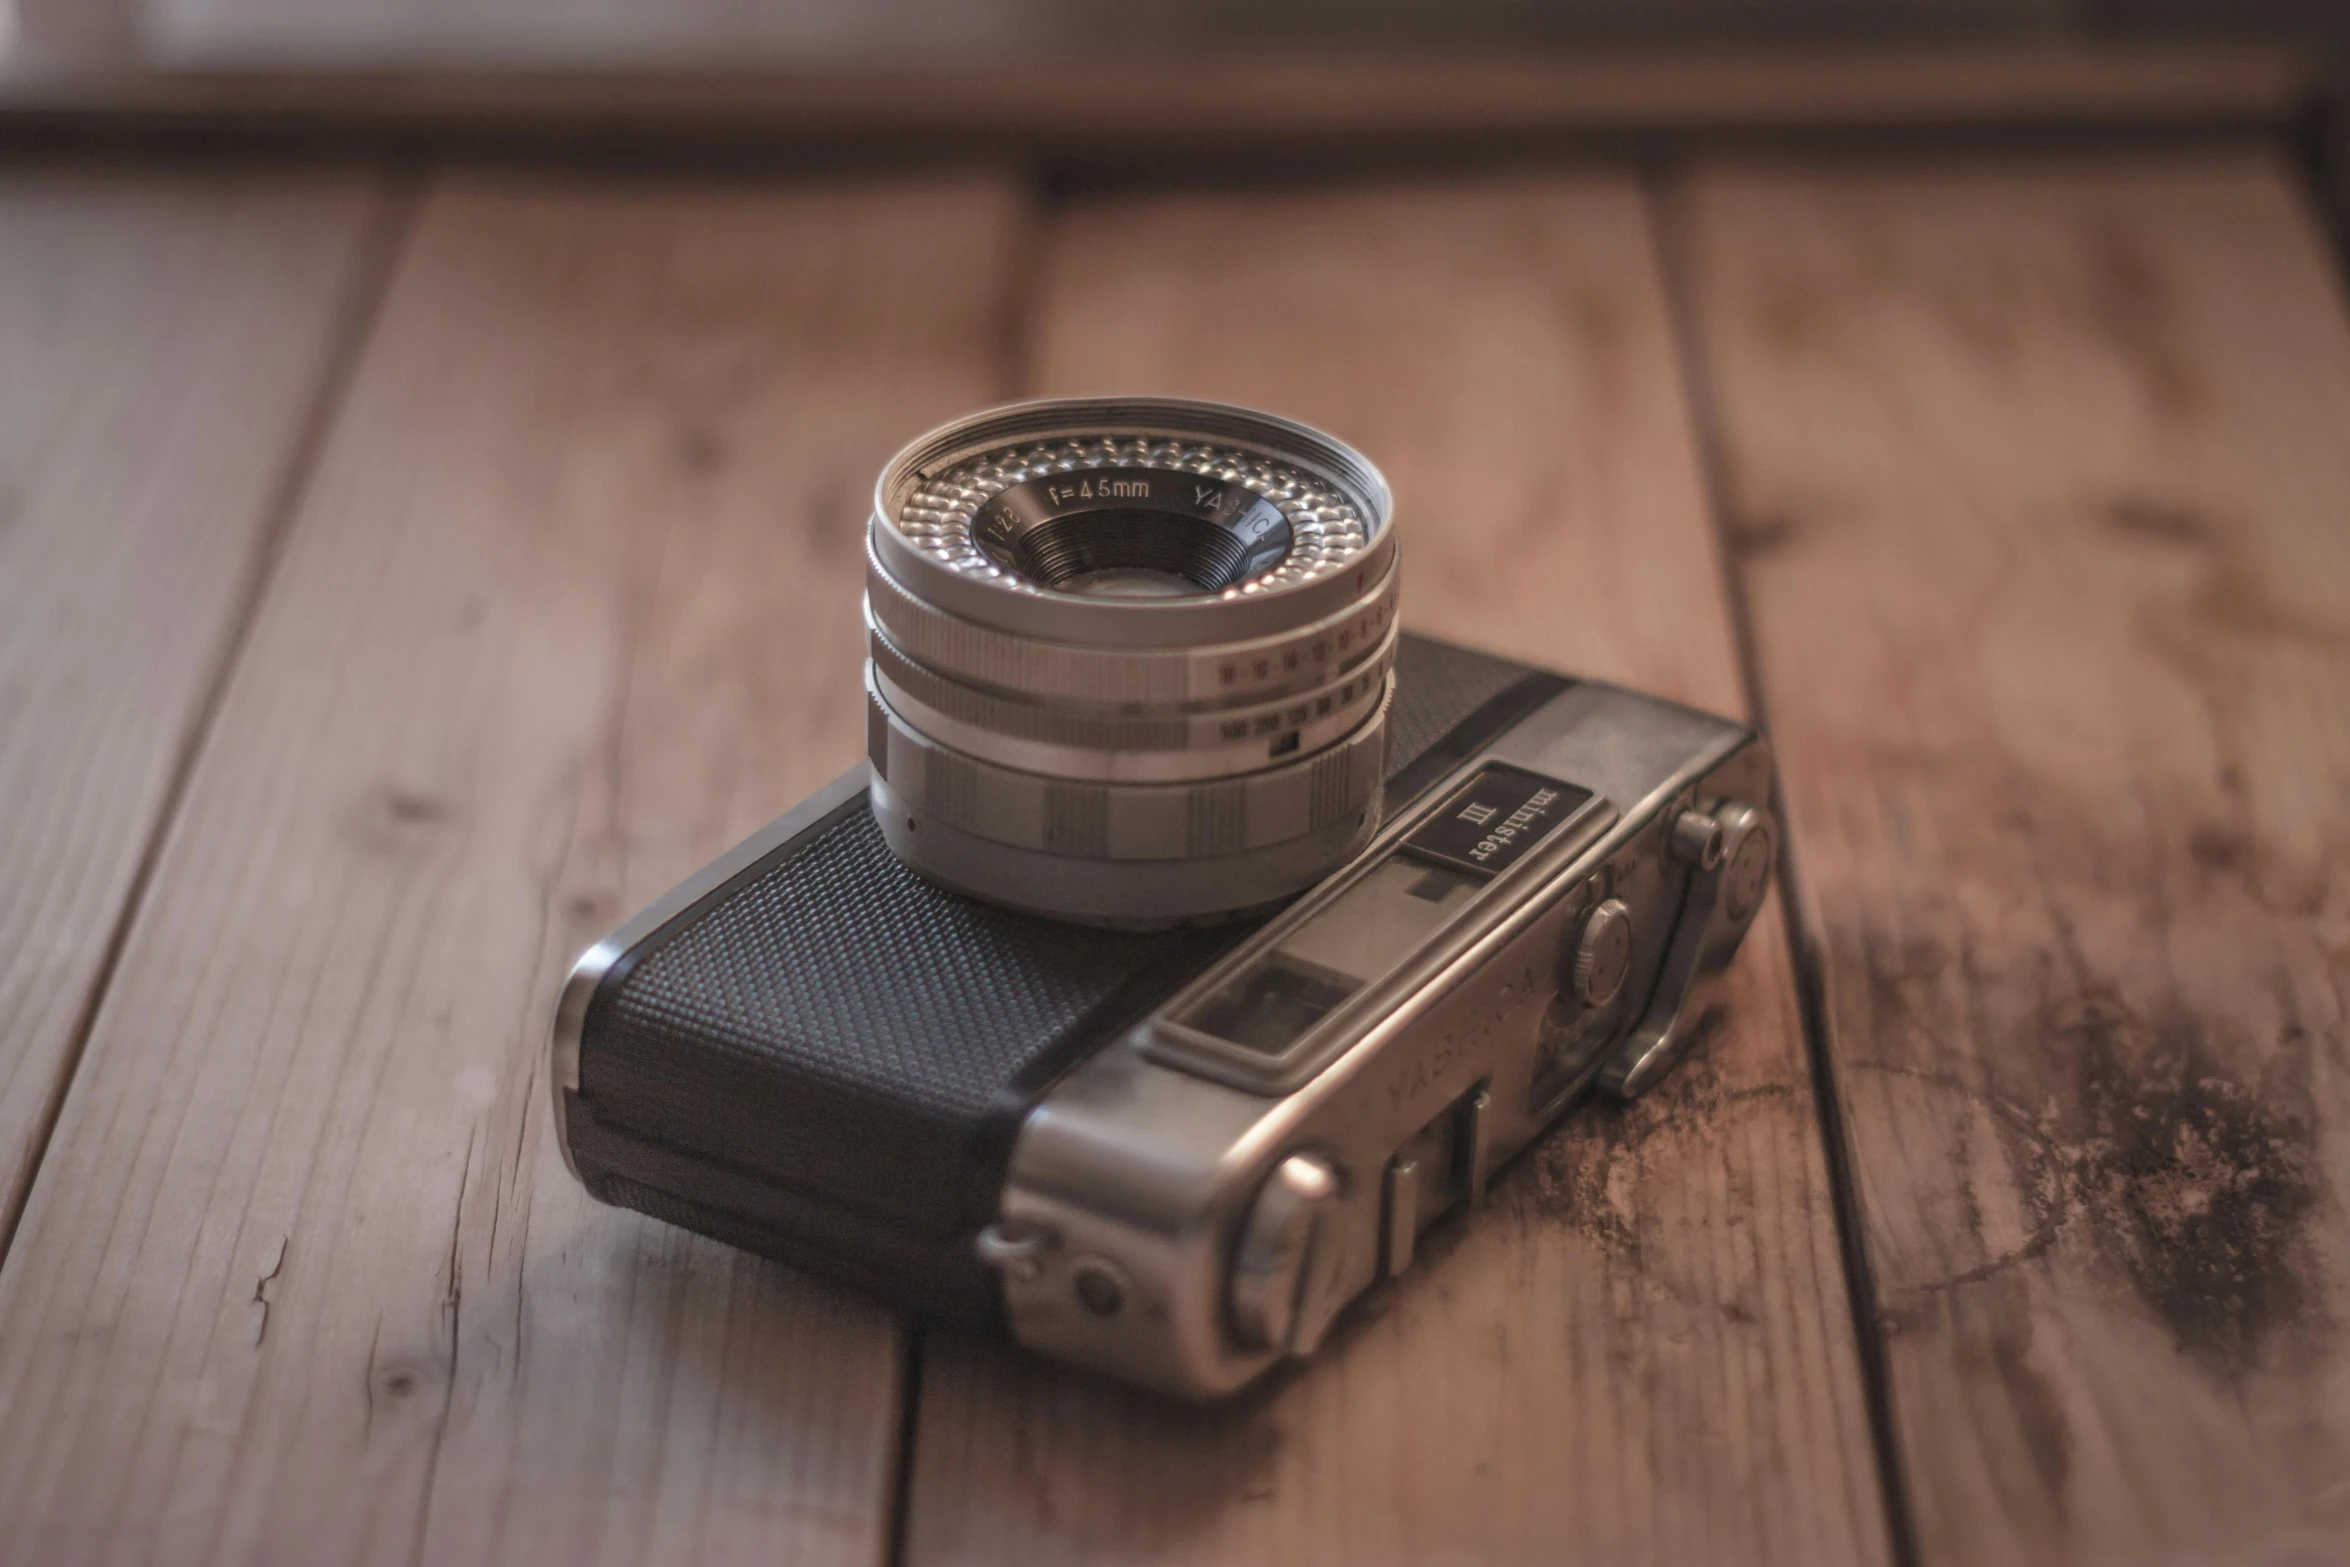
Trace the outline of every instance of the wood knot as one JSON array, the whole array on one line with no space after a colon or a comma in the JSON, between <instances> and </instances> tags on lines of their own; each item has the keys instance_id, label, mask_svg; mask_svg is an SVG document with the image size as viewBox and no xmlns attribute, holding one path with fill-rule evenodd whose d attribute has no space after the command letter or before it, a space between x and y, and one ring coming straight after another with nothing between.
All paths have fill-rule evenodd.
<instances>
[{"instance_id":1,"label":"wood knot","mask_svg":"<svg viewBox=\"0 0 2350 1567\"><path fill-rule=\"evenodd\" d=\"M1730 519L1726 529L1727 541L1732 551L1741 557L1756 558L1781 552L1797 541L1803 532L1802 525L1794 518L1782 513Z\"/></svg>"},{"instance_id":2,"label":"wood knot","mask_svg":"<svg viewBox=\"0 0 2350 1567\"><path fill-rule=\"evenodd\" d=\"M348 819L349 834L364 847L377 853L412 853L449 835L461 816L459 809L444 797L403 785L385 784L366 794Z\"/></svg>"},{"instance_id":3,"label":"wood knot","mask_svg":"<svg viewBox=\"0 0 2350 1567\"><path fill-rule=\"evenodd\" d=\"M676 434L673 448L675 461L681 470L694 477L707 477L725 466L729 453L726 443L716 432L703 425L690 424L680 428Z\"/></svg>"},{"instance_id":4,"label":"wood knot","mask_svg":"<svg viewBox=\"0 0 2350 1567\"><path fill-rule=\"evenodd\" d=\"M2126 536L2164 544L2194 547L2209 545L2215 532L2205 515L2189 506L2152 497L2127 495L2111 498L2101 515L2108 529Z\"/></svg>"},{"instance_id":5,"label":"wood knot","mask_svg":"<svg viewBox=\"0 0 2350 1567\"><path fill-rule=\"evenodd\" d=\"M443 803L428 796L393 789L385 795L385 807L393 820L405 823L424 823L444 819L449 812Z\"/></svg>"}]
</instances>

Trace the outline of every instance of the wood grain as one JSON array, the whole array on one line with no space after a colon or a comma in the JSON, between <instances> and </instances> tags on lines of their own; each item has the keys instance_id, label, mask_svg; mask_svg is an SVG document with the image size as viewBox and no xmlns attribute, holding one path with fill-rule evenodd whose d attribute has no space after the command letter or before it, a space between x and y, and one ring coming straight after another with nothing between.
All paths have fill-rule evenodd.
<instances>
[{"instance_id":1,"label":"wood grain","mask_svg":"<svg viewBox=\"0 0 2350 1567\"><path fill-rule=\"evenodd\" d=\"M2304 1561L2350 1555L2350 1035L2350 526L2350 328L2333 262L2284 170L2251 155L2012 172L1915 169L1846 177L1726 170L1697 184L1686 225L1770 714L1779 740L1885 1320L1900 1441L1925 1563Z\"/></svg>"},{"instance_id":2,"label":"wood grain","mask_svg":"<svg viewBox=\"0 0 2350 1567\"><path fill-rule=\"evenodd\" d=\"M1181 1409L960 1336L930 1334L923 1353L907 1554L916 1562L1601 1560L1847 1562L1882 1558L1882 1529L1822 1160L1777 916L1763 917L1739 965L1731 1017L1660 1092L1624 1113L1588 1107L1511 1171L1486 1213L1431 1236L1413 1275L1364 1302L1310 1366L1231 1408ZM1388 465L1404 527L1406 621L1421 629L1729 709L1740 685L1641 197L1627 180L1594 179L1374 193L1171 198L1078 205L1052 232L1030 349L1036 391L1077 393L1142 388L1255 402L1340 431Z\"/></svg>"},{"instance_id":3,"label":"wood grain","mask_svg":"<svg viewBox=\"0 0 2350 1567\"><path fill-rule=\"evenodd\" d=\"M870 474L906 433L998 391L1001 304L1020 202L988 181L818 189L640 190L514 186L457 179L425 205L124 953L0 1287L0 1512L24 1561L873 1561L882 1553L896 1448L898 1329L890 1314L740 1253L587 1200L551 1146L543 1069L546 1016L561 970L585 940L858 756L858 551Z\"/></svg>"},{"instance_id":4,"label":"wood grain","mask_svg":"<svg viewBox=\"0 0 2350 1567\"><path fill-rule=\"evenodd\" d=\"M0 1247L22 1204L111 945L229 641L247 606L310 404L327 376L342 325L361 304L364 255L381 240L378 199L366 178L147 177L19 168L0 175L0 801L0 1201Z\"/></svg>"}]
</instances>

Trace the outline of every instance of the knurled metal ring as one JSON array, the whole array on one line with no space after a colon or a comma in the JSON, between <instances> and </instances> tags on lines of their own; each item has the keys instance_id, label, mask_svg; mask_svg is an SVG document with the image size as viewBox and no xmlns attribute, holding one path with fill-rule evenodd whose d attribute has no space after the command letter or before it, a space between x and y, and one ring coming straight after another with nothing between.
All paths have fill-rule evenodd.
<instances>
[{"instance_id":1,"label":"knurled metal ring","mask_svg":"<svg viewBox=\"0 0 2350 1567\"><path fill-rule=\"evenodd\" d=\"M1055 778L985 762L931 740L894 711L868 669L868 755L874 768L909 813L1008 846L1086 860L1163 860L1239 853L1266 848L1359 818L1374 808L1385 770L1390 677L1372 714L1340 742L1293 763L1231 778L1161 784L1115 783Z\"/></svg>"},{"instance_id":2,"label":"knurled metal ring","mask_svg":"<svg viewBox=\"0 0 2350 1567\"><path fill-rule=\"evenodd\" d=\"M1260 769L1314 753L1353 731L1381 700L1395 656L1397 633L1392 630L1372 655L1320 688L1245 706L1134 712L1023 701L955 684L907 658L877 626L869 625L869 647L876 684L895 712L944 745L1002 766L1067 777L1119 782L1165 782L1226 776Z\"/></svg>"},{"instance_id":3,"label":"knurled metal ring","mask_svg":"<svg viewBox=\"0 0 2350 1567\"><path fill-rule=\"evenodd\" d=\"M982 900L1056 918L1126 929L1157 930L1197 920L1245 917L1296 895L1360 852L1377 832L1377 805L1351 820L1261 849L1231 854L1151 860L1100 860L1076 858L1003 844L929 820L918 820L878 775L870 783L873 815L892 853L930 879Z\"/></svg>"},{"instance_id":4,"label":"knurled metal ring","mask_svg":"<svg viewBox=\"0 0 2350 1567\"><path fill-rule=\"evenodd\" d=\"M990 409L945 424L901 448L877 481L867 536L878 565L912 595L959 619L1045 642L1118 650L1192 648L1266 638L1338 613L1367 595L1388 574L1395 552L1391 494L1375 466L1340 442L1291 420L1226 405L1170 399L1050 399ZM979 508L1006 491L1057 474L1123 469L1194 476L1205 484L1246 491L1281 512L1292 543L1279 563L1214 591L1159 597L1102 596L1064 591L1011 570L980 547L972 530Z\"/></svg>"},{"instance_id":5,"label":"knurled metal ring","mask_svg":"<svg viewBox=\"0 0 2350 1567\"><path fill-rule=\"evenodd\" d=\"M1288 461L1192 437L1083 434L1018 444L979 455L927 478L902 502L892 521L913 549L959 573L983 579L1012 594L1038 594L1052 590L993 559L974 539L974 521L989 500L1005 491L1061 473L1156 470L1238 485L1280 509L1294 541L1280 562L1252 579L1246 591L1272 591L1332 574L1368 547L1373 529L1354 502L1338 487Z\"/></svg>"},{"instance_id":6,"label":"knurled metal ring","mask_svg":"<svg viewBox=\"0 0 2350 1567\"><path fill-rule=\"evenodd\" d=\"M1364 597L1296 630L1248 641L1187 648L1100 648L1043 641L1008 633L952 615L909 593L885 568L868 543L867 614L907 656L949 678L1039 699L1111 704L1195 704L1250 701L1317 686L1367 657L1395 627L1399 573L1392 562Z\"/></svg>"}]
</instances>

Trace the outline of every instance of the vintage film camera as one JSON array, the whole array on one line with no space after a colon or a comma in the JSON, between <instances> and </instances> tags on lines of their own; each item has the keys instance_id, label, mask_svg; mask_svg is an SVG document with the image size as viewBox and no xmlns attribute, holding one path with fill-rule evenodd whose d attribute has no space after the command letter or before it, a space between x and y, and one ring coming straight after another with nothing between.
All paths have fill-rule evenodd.
<instances>
[{"instance_id":1,"label":"vintage film camera","mask_svg":"<svg viewBox=\"0 0 2350 1567\"><path fill-rule=\"evenodd\" d=\"M1590 1087L1630 1097L1662 1074L1763 900L1774 858L1767 749L1739 723L1399 632L1389 495L1375 468L1330 438L1245 409L1151 399L1018 404L955 422L910 445L883 473L868 534L869 762L750 838L589 950L566 983L552 1030L554 1113L567 1162L593 1194L873 1291L921 1311L996 1321L1030 1349L1185 1397L1219 1397L1314 1346L1348 1300L1407 1267L1427 1226L1480 1200L1494 1173Z\"/></svg>"}]
</instances>

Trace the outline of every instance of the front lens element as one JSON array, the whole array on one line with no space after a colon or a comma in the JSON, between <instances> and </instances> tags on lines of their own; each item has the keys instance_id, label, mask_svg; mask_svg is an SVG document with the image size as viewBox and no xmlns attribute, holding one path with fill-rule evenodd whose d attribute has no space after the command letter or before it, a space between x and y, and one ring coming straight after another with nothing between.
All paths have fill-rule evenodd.
<instances>
[{"instance_id":1,"label":"front lens element","mask_svg":"<svg viewBox=\"0 0 2350 1567\"><path fill-rule=\"evenodd\" d=\"M1162 596L1217 593L1265 575L1288 560L1294 535L1279 503L1235 480L1165 468L1099 467L1032 479L999 492L976 509L970 527L987 558L1043 587L1061 592Z\"/></svg>"}]
</instances>

